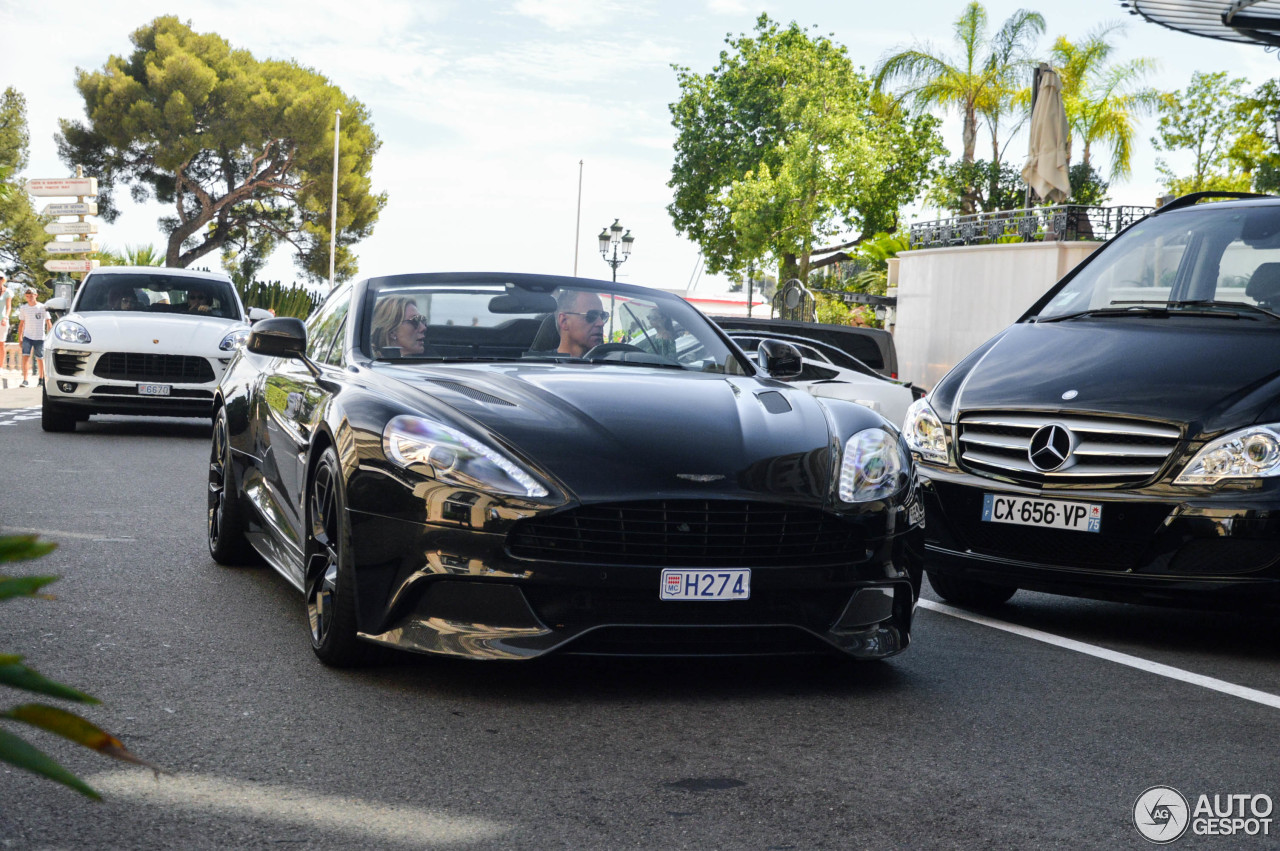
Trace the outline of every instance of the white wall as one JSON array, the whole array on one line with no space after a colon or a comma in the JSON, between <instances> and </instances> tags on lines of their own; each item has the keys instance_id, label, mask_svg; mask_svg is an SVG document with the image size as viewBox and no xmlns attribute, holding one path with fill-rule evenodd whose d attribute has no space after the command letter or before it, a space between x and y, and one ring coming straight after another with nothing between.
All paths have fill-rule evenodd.
<instances>
[{"instance_id":1,"label":"white wall","mask_svg":"<svg viewBox=\"0 0 1280 851\"><path fill-rule=\"evenodd\" d=\"M1100 246L1100 242L1033 242L913 250L899 254L895 340L901 378L931 389L957 361L1018 318L1042 293Z\"/></svg>"}]
</instances>

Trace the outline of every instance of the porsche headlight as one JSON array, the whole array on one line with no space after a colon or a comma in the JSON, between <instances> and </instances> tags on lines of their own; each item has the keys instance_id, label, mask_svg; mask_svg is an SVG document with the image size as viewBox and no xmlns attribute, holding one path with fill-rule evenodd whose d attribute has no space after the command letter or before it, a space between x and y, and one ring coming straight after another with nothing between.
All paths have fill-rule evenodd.
<instances>
[{"instance_id":1,"label":"porsche headlight","mask_svg":"<svg viewBox=\"0 0 1280 851\"><path fill-rule=\"evenodd\" d=\"M945 429L925 397L913 402L907 412L903 426L903 432L909 449L924 461L939 464L948 464L948 456Z\"/></svg>"},{"instance_id":2,"label":"porsche headlight","mask_svg":"<svg viewBox=\"0 0 1280 851\"><path fill-rule=\"evenodd\" d=\"M433 478L494 493L533 497L545 497L549 492L517 464L504 454L452 428L423 418L404 415L393 418L383 431L383 447L388 459L404 467Z\"/></svg>"},{"instance_id":3,"label":"porsche headlight","mask_svg":"<svg viewBox=\"0 0 1280 851\"><path fill-rule=\"evenodd\" d=\"M250 334L250 330L246 328L234 331L226 335L219 344L219 349L223 351L234 351L243 347L246 343Z\"/></svg>"},{"instance_id":4,"label":"porsche headlight","mask_svg":"<svg viewBox=\"0 0 1280 851\"><path fill-rule=\"evenodd\" d=\"M64 318L54 328L54 336L61 341L72 343L86 344L91 342L91 336L85 327L81 324Z\"/></svg>"},{"instance_id":5,"label":"porsche headlight","mask_svg":"<svg viewBox=\"0 0 1280 851\"><path fill-rule=\"evenodd\" d=\"M910 462L894 435L882 429L872 428L855 433L845 444L839 479L839 497L845 503L864 503L889 498L905 487L909 480Z\"/></svg>"},{"instance_id":6,"label":"porsche headlight","mask_svg":"<svg viewBox=\"0 0 1280 851\"><path fill-rule=\"evenodd\" d=\"M1211 485L1227 479L1248 479L1280 476L1280 424L1269 424L1238 430L1212 441L1203 447L1175 480L1176 485Z\"/></svg>"}]
</instances>

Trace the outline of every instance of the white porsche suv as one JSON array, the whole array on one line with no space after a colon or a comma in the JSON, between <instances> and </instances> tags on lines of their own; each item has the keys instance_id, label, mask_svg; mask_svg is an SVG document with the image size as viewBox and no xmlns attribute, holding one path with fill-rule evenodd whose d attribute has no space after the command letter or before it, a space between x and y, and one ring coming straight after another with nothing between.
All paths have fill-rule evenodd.
<instances>
[{"instance_id":1,"label":"white porsche suv","mask_svg":"<svg viewBox=\"0 0 1280 851\"><path fill-rule=\"evenodd\" d=\"M251 322L271 315L257 308L246 312L228 275L171 268L122 266L100 268L88 274L68 305L56 297L45 304L51 312L67 311L56 323L45 347L46 379L41 416L44 431L69 431L93 414L112 414L189 417L210 415L216 385L234 354L248 337Z\"/></svg>"}]
</instances>

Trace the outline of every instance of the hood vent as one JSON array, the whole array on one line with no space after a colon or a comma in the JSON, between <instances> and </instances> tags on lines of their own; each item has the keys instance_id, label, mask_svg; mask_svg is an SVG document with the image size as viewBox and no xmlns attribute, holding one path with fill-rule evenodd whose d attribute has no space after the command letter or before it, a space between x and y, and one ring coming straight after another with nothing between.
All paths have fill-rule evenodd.
<instances>
[{"instance_id":1,"label":"hood vent","mask_svg":"<svg viewBox=\"0 0 1280 851\"><path fill-rule=\"evenodd\" d=\"M768 412L776 414L791 412L792 408L787 399L780 393L776 391L757 392L756 397Z\"/></svg>"},{"instance_id":2,"label":"hood vent","mask_svg":"<svg viewBox=\"0 0 1280 851\"><path fill-rule=\"evenodd\" d=\"M1166 424L1137 420L1039 412L982 411L961 415L957 430L957 450L961 466L978 475L1015 480L1027 484L1047 486L1128 486L1148 481L1157 475L1181 439L1180 429Z\"/></svg>"},{"instance_id":3,"label":"hood vent","mask_svg":"<svg viewBox=\"0 0 1280 851\"><path fill-rule=\"evenodd\" d=\"M468 385L458 382L439 379L427 379L430 383L435 384L484 404L508 406L515 407L514 403Z\"/></svg>"}]
</instances>

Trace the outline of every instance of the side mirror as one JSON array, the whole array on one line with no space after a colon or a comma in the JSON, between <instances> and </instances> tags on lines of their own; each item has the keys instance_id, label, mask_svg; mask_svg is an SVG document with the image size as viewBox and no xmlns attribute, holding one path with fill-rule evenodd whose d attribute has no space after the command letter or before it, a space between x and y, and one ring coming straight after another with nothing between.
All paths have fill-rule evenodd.
<instances>
[{"instance_id":1,"label":"side mirror","mask_svg":"<svg viewBox=\"0 0 1280 851\"><path fill-rule=\"evenodd\" d=\"M281 317L260 320L252 329L246 347L249 352L270 357L297 357L303 355L306 349L307 337L305 325L300 319L293 317Z\"/></svg>"},{"instance_id":2,"label":"side mirror","mask_svg":"<svg viewBox=\"0 0 1280 851\"><path fill-rule=\"evenodd\" d=\"M248 313L249 323L253 324L263 320L271 319L275 316L268 310L260 308L249 308Z\"/></svg>"},{"instance_id":3,"label":"side mirror","mask_svg":"<svg viewBox=\"0 0 1280 851\"><path fill-rule=\"evenodd\" d=\"M776 340L764 340L759 343L757 350L757 363L769 376L778 379L796 378L801 373L803 366L803 360L800 351L792 344Z\"/></svg>"},{"instance_id":4,"label":"side mirror","mask_svg":"<svg viewBox=\"0 0 1280 851\"><path fill-rule=\"evenodd\" d=\"M68 303L67 299L60 297L52 297L46 301L44 305L47 310L54 311L65 312L68 308Z\"/></svg>"}]
</instances>

